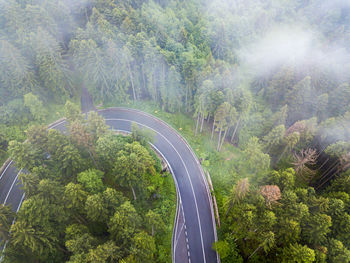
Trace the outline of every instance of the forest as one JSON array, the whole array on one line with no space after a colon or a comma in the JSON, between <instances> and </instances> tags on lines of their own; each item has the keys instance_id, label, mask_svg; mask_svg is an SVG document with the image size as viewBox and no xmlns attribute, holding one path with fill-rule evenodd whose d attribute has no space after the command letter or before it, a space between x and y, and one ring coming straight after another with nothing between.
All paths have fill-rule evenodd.
<instances>
[{"instance_id":1,"label":"forest","mask_svg":"<svg viewBox=\"0 0 350 263\"><path fill-rule=\"evenodd\" d=\"M172 225L168 221L156 232L145 229L144 218L140 218L122 244L120 233L112 230L119 217L151 211L150 217L164 220L161 210L177 204L164 200L151 200L147 189L155 185L158 191L173 191L169 185L161 190L157 162L146 143L131 138L111 135L106 131L82 126L80 117L72 113L75 106L68 100L78 105L82 88L88 88L97 106L124 106L147 111L168 122L186 138L201 160L204 170L211 174L219 213L217 228L219 240L213 246L223 262L350 262L350 105L350 3L346 0L323 1L319 0L161 0L130 0L124 1L102 0L0 0L0 160L4 161L10 156L30 172L22 174L26 198L14 224L6 220L13 217L8 207L2 207L2 237L13 236L5 254L6 262L23 262L23 258L33 258L33 262L47 262L51 259L73 262L155 262L169 262L169 243L161 233ZM98 151L107 135L114 142L118 158L128 158L134 148L148 156L149 163L143 165L143 183L131 189L130 184L141 183L131 175L126 178L111 178L109 169L120 169L111 165L116 163ZM40 128L63 116L72 119L70 137ZM105 209L102 217L90 214L89 201L99 202ZM43 235L26 244L20 235L32 229ZM64 208L58 206L56 196L77 200ZM39 201L52 208L45 212L35 211ZM61 171L50 162L55 159L65 165ZM102 163L105 170L95 169L94 157ZM43 148L51 149L50 158L43 156ZM91 115L91 121L103 126L97 116ZM74 128L77 134L84 132L88 138L74 137ZM84 234L90 243L79 245ZM149 174L154 174L159 181L150 182ZM69 188L82 196L69 196ZM92 186L83 177L95 178ZM90 224L100 219L95 229ZM42 214L42 218L35 217L36 212ZM114 189L117 184L123 192ZM67 149L57 149L64 144Z\"/></svg>"},{"instance_id":2,"label":"forest","mask_svg":"<svg viewBox=\"0 0 350 263\"><path fill-rule=\"evenodd\" d=\"M172 230L171 223L172 219L168 215L174 214L175 203L175 191L169 174L162 172L161 161L148 144L146 138L140 130L135 129L130 136L117 135L109 130L102 117L92 111L86 121L82 118L79 107L69 102L65 107L66 118L69 122L68 128L69 136L55 130L48 130L43 126L33 126L26 132L27 140L24 142L10 141L9 152L17 167L24 169L19 175L26 196L15 222L11 225L14 214L8 206L1 205L1 242L8 241L4 254L3 262L154 262L167 262L171 259L170 244Z\"/></svg>"}]
</instances>

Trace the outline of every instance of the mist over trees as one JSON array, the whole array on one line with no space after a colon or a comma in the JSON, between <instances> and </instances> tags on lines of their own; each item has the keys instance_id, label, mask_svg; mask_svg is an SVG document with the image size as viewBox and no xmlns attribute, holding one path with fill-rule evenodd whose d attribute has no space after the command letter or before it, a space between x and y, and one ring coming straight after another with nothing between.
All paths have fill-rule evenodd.
<instances>
[{"instance_id":1,"label":"mist over trees","mask_svg":"<svg viewBox=\"0 0 350 263\"><path fill-rule=\"evenodd\" d=\"M201 124L205 118L214 122L214 130L232 137L231 142L248 123L253 114L265 114L267 119L284 106L288 106L285 126L290 126L296 121L317 116L319 122L346 112L349 104L348 74L350 57L347 44L349 20L348 15L349 6L346 1L336 1L330 5L319 1L288 1L282 4L277 1L169 1L165 2L141 1L124 2L81 0L83 1L1 1L2 28L0 32L1 62L1 105L5 106L22 98L24 94L31 92L45 102L61 102L80 93L81 86L86 86L93 95L95 101L100 102L151 99L168 112L197 112ZM227 102L235 113L226 113L227 125L213 120L223 102ZM271 112L262 113L252 108L262 98L271 104Z\"/></svg>"},{"instance_id":2,"label":"mist over trees","mask_svg":"<svg viewBox=\"0 0 350 263\"><path fill-rule=\"evenodd\" d=\"M350 119L350 5L347 0L324 1L320 0L188 0L145 1L139 0L122 1L100 0L0 0L0 156L6 156L6 150L19 157L18 162L29 169L38 165L33 160L35 154L26 143L20 144L26 137L24 131L32 124L45 123L53 113L46 105L62 105L69 99L78 99L83 86L89 90L96 104L124 105L136 101L151 101L164 111L175 115L180 112L193 119L193 141L206 136L212 139L213 151L204 153L203 162L223 164L238 155L225 176L232 177L229 184L220 183L224 178L213 178L222 224L219 234L219 242L214 245L223 262L237 261L264 262L342 262L349 262L349 215ZM77 139L75 147L69 144L57 158L63 168L60 177L65 183L70 173L79 174L77 181L83 186L69 185L84 196L86 191L92 191L86 203L95 212L102 196L96 197L93 188L101 193L100 172L93 170L81 171L82 164L78 152L98 144L92 156L101 154L102 166L112 168L111 160L104 153L117 154L108 147L107 138L98 139L99 134L88 134L78 122L71 125L71 137ZM112 169L122 170L115 182L121 185L134 201L139 199L138 179L128 172L130 167L120 165ZM121 164L128 162L132 153L139 146L130 144L121 155L116 155ZM126 212L135 213L129 203L124 203L113 224L126 216ZM99 252L115 248L111 242L94 246ZM80 110L65 112L68 118L77 118ZM88 186L84 178L93 175L96 184ZM122 239L122 234L114 229L110 232L116 240ZM140 232L136 240L149 240L145 233ZM67 236L77 240L78 233L67 231ZM150 213L146 219L155 223L157 216ZM139 170L144 172L149 163L140 163ZM231 152L225 149L225 143L236 146ZM72 243L68 244L70 251L78 254ZM28 185L26 191L38 191ZM97 215L87 214L90 221ZM220 160L222 150L226 156ZM79 211L86 209L80 204ZM38 245L36 252L43 248Z\"/></svg>"}]
</instances>

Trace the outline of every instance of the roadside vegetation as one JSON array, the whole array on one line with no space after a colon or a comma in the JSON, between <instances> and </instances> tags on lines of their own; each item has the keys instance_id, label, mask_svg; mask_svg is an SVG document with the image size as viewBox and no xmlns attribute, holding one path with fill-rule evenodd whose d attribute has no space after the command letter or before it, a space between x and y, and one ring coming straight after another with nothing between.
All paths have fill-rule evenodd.
<instances>
[{"instance_id":1,"label":"roadside vegetation","mask_svg":"<svg viewBox=\"0 0 350 263\"><path fill-rule=\"evenodd\" d=\"M215 190L214 194L218 203L221 227L217 229L219 234L219 241L213 246L219 253L223 262L348 262L350 257L349 244L350 229L346 226L350 223L349 208L350 203L349 192L350 188L349 171L342 173L326 187L317 192L317 187L310 186L311 179L322 173L314 169L315 165L313 161L317 156L313 150L302 150L298 153L293 153L290 149L286 150L287 142L282 143L278 146L280 155L287 155L272 169L270 155L264 153L264 144L253 137L243 146L234 146L229 143L224 143L221 152L217 151L217 135L211 139L211 125L204 125L202 133L195 135L195 123L192 117L182 113L169 113L164 111L152 102L143 101L121 105L143 110L167 122L187 140L200 160L205 171L210 173ZM307 134L308 139L315 135Z\"/></svg>"},{"instance_id":2,"label":"roadside vegetation","mask_svg":"<svg viewBox=\"0 0 350 263\"><path fill-rule=\"evenodd\" d=\"M31 155L16 161L30 171L24 178L37 180L30 168L38 165L32 160L38 151L31 152L32 142L22 142L27 138L35 137L30 125L47 123L63 116L63 105L67 100L78 101L81 88L86 87L92 95L96 105L133 107L146 111L166 121L186 138L212 178L220 215L219 242L213 245L220 255L222 262L350 262L350 181L349 177L350 157L350 48L350 6L347 0L328 1L222 0L166 0L162 1L58 0L0 0L0 160L5 160L10 152L15 158L23 152ZM97 141L85 142L86 169L58 171L50 176L40 168L40 180L57 180L65 188L67 178L74 177L73 184L81 184L82 190L90 196L89 190L78 179L78 174L91 168L104 171L103 183L106 188L115 186L111 177L99 166L98 152L87 150L96 145ZM133 205L137 213L158 207L155 200L151 205L141 199L148 195L135 190L136 202L131 188L124 185L126 178L120 178L121 189L117 188ZM69 255L89 258L89 252L103 245L101 233L112 235L105 220L104 226L97 230L86 224L94 244L83 252L70 250ZM45 245L41 247L29 246L22 252L52 256L52 248ZM60 138L68 138L71 149L81 150L72 135L54 135ZM136 251L128 254L124 251L121 258L129 262L140 256ZM170 248L170 238L160 241L155 233L155 245ZM114 140L120 141L116 146L133 143L130 138L113 136ZM31 189L27 189L26 201L18 216L20 223L29 200ZM64 237L55 236L54 244L66 245ZM163 251L156 251L152 255L161 261ZM64 259L68 254L54 246L55 250ZM15 250L15 243L9 243L8 256ZM141 224L136 232L150 234ZM72 165L79 156L72 152L70 156ZM49 158L41 161L49 164L54 155ZM73 213L63 220L71 222ZM68 225L61 223L63 234ZM43 139L55 133L43 133ZM129 247L135 246L131 237ZM102 198L105 189L97 194Z\"/></svg>"},{"instance_id":3,"label":"roadside vegetation","mask_svg":"<svg viewBox=\"0 0 350 263\"><path fill-rule=\"evenodd\" d=\"M103 118L91 112L87 121L84 120L78 107L68 102L66 108L69 136L53 129L48 131L44 126L32 126L26 133L26 142L11 141L9 148L10 155L19 169L24 169L19 175L26 196L21 208L16 217L15 223L11 225L14 216L7 207L1 207L1 238L3 242L8 241L2 262L156 262L171 262L171 239L176 203L175 187L170 174L166 172L161 173L161 163L140 132L136 130L129 136L117 135L110 131L104 123Z\"/></svg>"}]
</instances>

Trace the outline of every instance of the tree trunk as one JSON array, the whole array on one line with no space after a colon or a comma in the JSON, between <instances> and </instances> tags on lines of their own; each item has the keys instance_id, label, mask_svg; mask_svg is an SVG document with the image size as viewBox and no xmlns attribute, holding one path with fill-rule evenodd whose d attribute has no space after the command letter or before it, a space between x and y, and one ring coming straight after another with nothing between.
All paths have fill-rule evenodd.
<instances>
[{"instance_id":1,"label":"tree trunk","mask_svg":"<svg viewBox=\"0 0 350 263\"><path fill-rule=\"evenodd\" d=\"M144 65L143 63L141 67L142 73L143 84L143 88L146 92L146 80L144 70Z\"/></svg>"},{"instance_id":2,"label":"tree trunk","mask_svg":"<svg viewBox=\"0 0 350 263\"><path fill-rule=\"evenodd\" d=\"M55 246L59 249L57 250L59 250L65 254L66 255L70 254L70 252L69 251L65 249L66 248L62 246L58 244L58 245Z\"/></svg>"},{"instance_id":3,"label":"tree trunk","mask_svg":"<svg viewBox=\"0 0 350 263\"><path fill-rule=\"evenodd\" d=\"M128 59L127 60L127 66L128 70L131 83L133 93L133 97L134 101L138 100L136 98L136 94L133 80L132 71L131 73L130 63Z\"/></svg>"},{"instance_id":4,"label":"tree trunk","mask_svg":"<svg viewBox=\"0 0 350 263\"><path fill-rule=\"evenodd\" d=\"M85 14L86 24L89 20L88 14L87 9L86 7L84 11L86 12L84 12Z\"/></svg>"},{"instance_id":5,"label":"tree trunk","mask_svg":"<svg viewBox=\"0 0 350 263\"><path fill-rule=\"evenodd\" d=\"M213 122L211 136L211 141L213 138L214 132L214 128L215 120L214 118Z\"/></svg>"},{"instance_id":6,"label":"tree trunk","mask_svg":"<svg viewBox=\"0 0 350 263\"><path fill-rule=\"evenodd\" d=\"M222 132L222 128L220 128L219 133L218 139L217 150L218 152L220 149L221 138Z\"/></svg>"},{"instance_id":7,"label":"tree trunk","mask_svg":"<svg viewBox=\"0 0 350 263\"><path fill-rule=\"evenodd\" d=\"M152 223L152 236L154 236L154 225Z\"/></svg>"},{"instance_id":8,"label":"tree trunk","mask_svg":"<svg viewBox=\"0 0 350 263\"><path fill-rule=\"evenodd\" d=\"M329 160L329 158L327 158L325 162L318 168L318 170L322 169L322 168Z\"/></svg>"},{"instance_id":9,"label":"tree trunk","mask_svg":"<svg viewBox=\"0 0 350 263\"><path fill-rule=\"evenodd\" d=\"M200 112L198 112L197 117L196 125L195 132L195 137L197 135L198 131L199 122L200 118Z\"/></svg>"},{"instance_id":10,"label":"tree trunk","mask_svg":"<svg viewBox=\"0 0 350 263\"><path fill-rule=\"evenodd\" d=\"M188 112L188 107L187 109L188 105L187 107L188 101L188 85L186 85L186 89L185 100L185 111Z\"/></svg>"},{"instance_id":11,"label":"tree trunk","mask_svg":"<svg viewBox=\"0 0 350 263\"><path fill-rule=\"evenodd\" d=\"M269 146L267 150L267 152L268 154L273 146L273 144L269 145Z\"/></svg>"},{"instance_id":12,"label":"tree trunk","mask_svg":"<svg viewBox=\"0 0 350 263\"><path fill-rule=\"evenodd\" d=\"M234 130L230 141L231 141L231 144L233 142L237 129L240 123L241 118L241 114L237 122Z\"/></svg>"},{"instance_id":13,"label":"tree trunk","mask_svg":"<svg viewBox=\"0 0 350 263\"><path fill-rule=\"evenodd\" d=\"M136 194L134 189L132 185L131 187L132 191L134 200L136 200Z\"/></svg>"},{"instance_id":14,"label":"tree trunk","mask_svg":"<svg viewBox=\"0 0 350 263\"><path fill-rule=\"evenodd\" d=\"M255 250L248 258L249 259L262 247L260 246L256 249Z\"/></svg>"},{"instance_id":15,"label":"tree trunk","mask_svg":"<svg viewBox=\"0 0 350 263\"><path fill-rule=\"evenodd\" d=\"M166 70L165 63L162 63L162 70L163 76L162 81L163 89L166 84L166 73L167 75ZM159 101L162 101L161 91L159 89ZM168 96L168 92L166 96L168 99L169 94ZM168 87L166 87L164 88L168 89Z\"/></svg>"},{"instance_id":16,"label":"tree trunk","mask_svg":"<svg viewBox=\"0 0 350 263\"><path fill-rule=\"evenodd\" d=\"M281 160L287 150L288 146L288 144L284 149L282 153L276 162L276 164Z\"/></svg>"},{"instance_id":17,"label":"tree trunk","mask_svg":"<svg viewBox=\"0 0 350 263\"><path fill-rule=\"evenodd\" d=\"M96 168L98 169L97 163L96 162L92 154L89 149L87 150L90 156L90 157L92 160Z\"/></svg>"},{"instance_id":18,"label":"tree trunk","mask_svg":"<svg viewBox=\"0 0 350 263\"><path fill-rule=\"evenodd\" d=\"M234 203L230 202L229 206L225 214L225 217L227 217L227 216L233 205L233 204Z\"/></svg>"},{"instance_id":19,"label":"tree trunk","mask_svg":"<svg viewBox=\"0 0 350 263\"><path fill-rule=\"evenodd\" d=\"M228 126L225 130L224 135L221 142L219 149L220 152L222 147L222 146L225 140L228 129Z\"/></svg>"},{"instance_id":20,"label":"tree trunk","mask_svg":"<svg viewBox=\"0 0 350 263\"><path fill-rule=\"evenodd\" d=\"M158 85L157 78L153 76L152 80L153 82L154 91L153 98L154 101L157 101L157 87Z\"/></svg>"},{"instance_id":21,"label":"tree trunk","mask_svg":"<svg viewBox=\"0 0 350 263\"><path fill-rule=\"evenodd\" d=\"M73 214L73 217L81 224L87 224L87 222L83 217L78 214Z\"/></svg>"},{"instance_id":22,"label":"tree trunk","mask_svg":"<svg viewBox=\"0 0 350 263\"><path fill-rule=\"evenodd\" d=\"M204 114L202 114L201 124L200 129L200 133L202 133L204 120Z\"/></svg>"}]
</instances>

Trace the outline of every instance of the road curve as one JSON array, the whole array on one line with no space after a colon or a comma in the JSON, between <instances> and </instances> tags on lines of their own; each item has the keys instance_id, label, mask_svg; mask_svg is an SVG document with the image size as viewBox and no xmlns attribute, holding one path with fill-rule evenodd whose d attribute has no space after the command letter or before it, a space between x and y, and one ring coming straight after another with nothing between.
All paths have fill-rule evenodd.
<instances>
[{"instance_id":1,"label":"road curve","mask_svg":"<svg viewBox=\"0 0 350 263\"><path fill-rule=\"evenodd\" d=\"M164 122L151 115L138 110L123 108L107 108L109 109L99 110L98 113L105 118L106 122L112 129L131 132L131 123L135 123L141 127L149 129L153 131L155 135L152 145L166 160L172 172L175 181L178 198L172 246L173 261L180 263L180 260L175 260L175 256L177 252L176 239L179 228L184 229L186 236L187 261L191 263L211 263L220 262L216 252L212 250L212 245L217 239L215 222L212 203L209 189L203 172L198 160L189 146L183 138L172 128ZM24 194L20 189L18 182L18 172L11 162L4 170L0 177L0 203L11 204L14 211L18 211L24 198ZM62 131L65 129L65 120L58 122L50 127Z\"/></svg>"}]
</instances>

